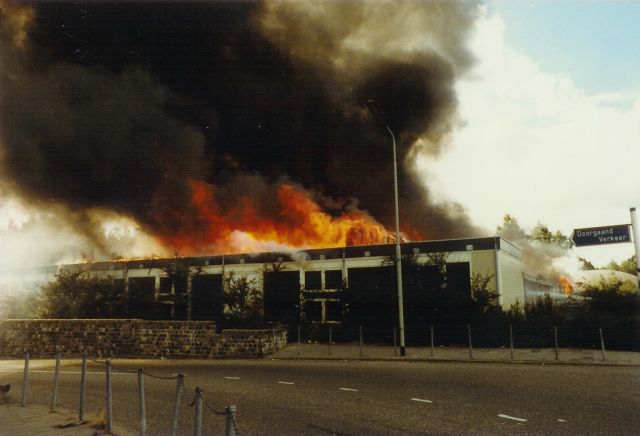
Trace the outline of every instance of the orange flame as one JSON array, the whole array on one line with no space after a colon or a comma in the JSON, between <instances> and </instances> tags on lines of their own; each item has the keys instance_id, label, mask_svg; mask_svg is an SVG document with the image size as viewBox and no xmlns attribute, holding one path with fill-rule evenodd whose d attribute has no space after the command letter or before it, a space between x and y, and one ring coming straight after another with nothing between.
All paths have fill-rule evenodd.
<instances>
[{"instance_id":1,"label":"orange flame","mask_svg":"<svg viewBox=\"0 0 640 436\"><path fill-rule=\"evenodd\" d=\"M569 296L573 294L574 289L573 285L569 279L564 276L560 276L559 281L561 287L565 295Z\"/></svg>"},{"instance_id":2,"label":"orange flame","mask_svg":"<svg viewBox=\"0 0 640 436\"><path fill-rule=\"evenodd\" d=\"M334 217L323 211L307 192L290 184L279 184L274 200L275 212L260 211L249 195L239 197L236 204L222 211L216 201L214 187L203 182L191 180L189 184L191 197L190 203L181 208L169 207L159 207L154 217L160 231L157 237L163 245L186 255L286 250L291 249L320 248L387 243L395 240L393 234L365 212L359 211L342 212L340 216Z\"/></svg>"}]
</instances>

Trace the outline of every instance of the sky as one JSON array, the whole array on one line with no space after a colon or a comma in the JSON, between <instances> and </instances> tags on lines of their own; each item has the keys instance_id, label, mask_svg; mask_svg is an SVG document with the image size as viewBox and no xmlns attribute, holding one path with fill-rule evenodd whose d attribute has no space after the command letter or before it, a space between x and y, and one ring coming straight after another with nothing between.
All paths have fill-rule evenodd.
<instances>
[{"instance_id":1,"label":"sky","mask_svg":"<svg viewBox=\"0 0 640 436\"><path fill-rule=\"evenodd\" d=\"M476 221L488 227L498 225L505 213L513 214L526 229L540 222L569 235L572 229L630 223L629 208L640 204L640 58L640 2L494 1L482 9L470 43L478 64L457 86L462 125L454 134L448 151L438 160L424 160L421 164L428 184L439 186L435 191L445 199L458 201L466 206ZM633 244L626 243L606 246L577 248L574 252L598 265L627 258L634 253Z\"/></svg>"},{"instance_id":2,"label":"sky","mask_svg":"<svg viewBox=\"0 0 640 436\"><path fill-rule=\"evenodd\" d=\"M374 96L397 134L400 155L414 159L419 187L408 170L400 168L401 221L427 240L493 234L505 214L512 214L527 231L540 222L568 235L575 228L629 223L629 207L640 206L640 47L640 1L490 1L473 8L467 4L406 1L401 2L328 2L317 5L301 2L236 3L230 8L219 2L213 7L142 4L49 7L41 3L27 33L15 33L8 42L13 62L6 62L6 77L31 84L6 94L12 110L2 129L12 132L0 152L9 176L0 176L0 215L0 268L25 258L37 264L99 258L147 256L168 248L228 248L211 242L226 238L234 243L251 240L257 229L280 238L274 246L287 247L291 238L323 236L318 221L336 228L360 219L364 238L375 220L392 228L392 198L384 194L391 176L386 132L376 130L362 102ZM632 243L574 250L598 266L633 255ZM292 215L303 231L285 235L280 227L263 222ZM25 46L38 60L22 65ZM297 204L279 204L285 191ZM159 218L158 204L172 206ZM191 233L174 231L191 225ZM576 268L574 255L566 267Z\"/></svg>"}]
</instances>

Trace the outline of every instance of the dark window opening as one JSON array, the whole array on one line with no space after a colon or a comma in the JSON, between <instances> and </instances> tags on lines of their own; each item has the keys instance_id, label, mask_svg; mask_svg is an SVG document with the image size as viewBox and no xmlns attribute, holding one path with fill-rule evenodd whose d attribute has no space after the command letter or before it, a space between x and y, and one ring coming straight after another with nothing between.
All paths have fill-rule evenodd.
<instances>
[{"instance_id":1,"label":"dark window opening","mask_svg":"<svg viewBox=\"0 0 640 436\"><path fill-rule=\"evenodd\" d=\"M312 290L318 290L322 288L321 281L321 271L305 271L305 289Z\"/></svg>"},{"instance_id":2,"label":"dark window opening","mask_svg":"<svg viewBox=\"0 0 640 436\"><path fill-rule=\"evenodd\" d=\"M276 272L264 272L264 306L265 320L269 322L280 322L289 324L293 324L299 322L300 291L300 277L298 271L276 271Z\"/></svg>"},{"instance_id":3,"label":"dark window opening","mask_svg":"<svg viewBox=\"0 0 640 436\"><path fill-rule=\"evenodd\" d=\"M318 322L322 321L322 303L318 301L306 301L304 304L304 312L306 321L313 321Z\"/></svg>"},{"instance_id":4,"label":"dark window opening","mask_svg":"<svg viewBox=\"0 0 640 436\"><path fill-rule=\"evenodd\" d=\"M221 321L223 317L223 286L221 274L205 274L201 275L196 275L192 277L192 320L212 320Z\"/></svg>"},{"instance_id":5,"label":"dark window opening","mask_svg":"<svg viewBox=\"0 0 640 436\"><path fill-rule=\"evenodd\" d=\"M342 270L329 270L325 272L325 289L338 289L342 288L343 284L342 277Z\"/></svg>"}]
</instances>

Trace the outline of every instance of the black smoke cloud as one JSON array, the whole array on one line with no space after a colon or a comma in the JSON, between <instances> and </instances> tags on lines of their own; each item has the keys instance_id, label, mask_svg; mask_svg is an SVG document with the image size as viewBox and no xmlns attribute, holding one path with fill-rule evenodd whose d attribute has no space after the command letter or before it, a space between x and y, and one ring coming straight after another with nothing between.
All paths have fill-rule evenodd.
<instances>
[{"instance_id":1,"label":"black smoke cloud","mask_svg":"<svg viewBox=\"0 0 640 436\"><path fill-rule=\"evenodd\" d=\"M151 210L159 192L170 192L171 201L180 201L189 178L214 184L224 205L235 195L287 178L316 193L331 210L357 205L391 228L393 223L392 176L390 139L366 111L365 102L375 98L397 136L401 165L399 179L402 222L431 239L473 235L479 233L458 205L431 205L429 193L413 172L412 157L420 151L436 155L455 122L456 100L453 86L457 77L465 72L472 62L465 48L465 37L473 19L474 4L446 2L287 2L138 3L108 4L97 2L37 2L32 5L34 14L26 42L19 48L8 19L13 12L2 6L1 131L3 183L33 202L56 202L76 211L99 206L133 217L150 231L157 230Z\"/></svg>"}]
</instances>

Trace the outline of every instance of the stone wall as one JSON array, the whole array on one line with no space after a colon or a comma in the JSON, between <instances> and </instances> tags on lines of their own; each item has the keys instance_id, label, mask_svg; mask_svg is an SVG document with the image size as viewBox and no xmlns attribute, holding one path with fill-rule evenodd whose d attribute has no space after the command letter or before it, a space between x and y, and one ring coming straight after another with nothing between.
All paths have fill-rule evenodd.
<instances>
[{"instance_id":1,"label":"stone wall","mask_svg":"<svg viewBox=\"0 0 640 436\"><path fill-rule=\"evenodd\" d=\"M217 335L214 321L150 321L131 319L58 319L56 320L10 320L0 321L0 356L19 354L29 351L33 356L52 356L58 351L67 356L78 355L85 351L92 357L123 357L208 358L252 358L266 356L286 346L287 334L286 329L280 328L257 330L227 330Z\"/></svg>"}]
</instances>

